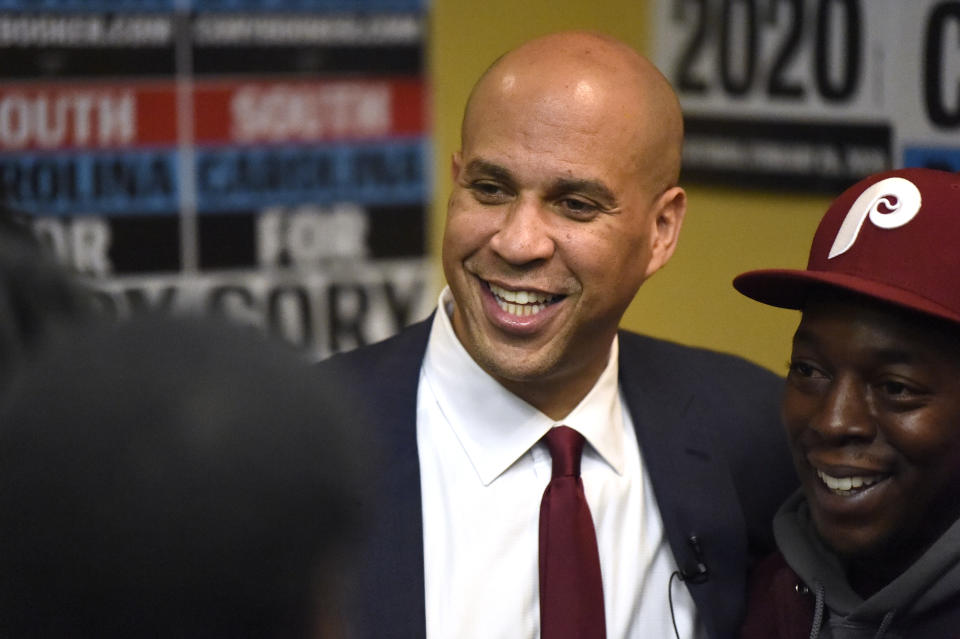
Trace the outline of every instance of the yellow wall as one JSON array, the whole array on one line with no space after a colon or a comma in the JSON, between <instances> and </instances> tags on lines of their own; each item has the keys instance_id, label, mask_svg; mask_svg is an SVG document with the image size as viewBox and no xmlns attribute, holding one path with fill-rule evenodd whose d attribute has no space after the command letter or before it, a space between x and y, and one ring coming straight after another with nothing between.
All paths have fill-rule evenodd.
<instances>
[{"instance_id":1,"label":"yellow wall","mask_svg":"<svg viewBox=\"0 0 960 639\"><path fill-rule=\"evenodd\" d=\"M624 327L664 338L741 354L779 373L785 372L790 339L799 315L795 312L766 307L739 295L729 283L736 274L752 268L804 266L811 236L830 198L685 185L689 196L688 215L678 251L666 268L645 284L625 316ZM648 32L648 4L638 0L610 0L600 3L572 0L435 0L431 13L429 64L433 83L434 159L434 192L430 244L433 255L439 255L445 201L450 189L449 157L459 145L460 113L473 82L494 58L524 40L551 31L574 28L598 29L614 35L652 56L653 35Z\"/></svg>"}]
</instances>

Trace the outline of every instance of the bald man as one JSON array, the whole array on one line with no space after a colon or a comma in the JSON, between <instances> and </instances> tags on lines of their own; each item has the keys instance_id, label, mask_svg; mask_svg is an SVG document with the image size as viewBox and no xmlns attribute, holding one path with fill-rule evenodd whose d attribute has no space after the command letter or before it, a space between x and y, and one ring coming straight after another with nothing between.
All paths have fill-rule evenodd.
<instances>
[{"instance_id":1,"label":"bald man","mask_svg":"<svg viewBox=\"0 0 960 639\"><path fill-rule=\"evenodd\" d=\"M461 150L454 154L442 260L447 283L432 318L385 342L330 359L320 369L358 391L349 401L372 414L376 437L391 453L371 482L382 500L365 557L370 561L359 590L363 636L492 639L731 637L739 626L748 562L772 546L769 522L776 507L795 484L777 414L780 379L740 359L618 331L620 319L643 282L667 263L674 252L686 210L685 192L678 186L683 123L677 99L660 72L627 45L600 34L569 31L530 41L498 59L475 85L463 118ZM556 504L564 474L575 479L570 496L577 514L589 511L585 531ZM558 471L561 440L569 442L580 469ZM557 544L569 537L577 538L558 555Z\"/></svg>"}]
</instances>

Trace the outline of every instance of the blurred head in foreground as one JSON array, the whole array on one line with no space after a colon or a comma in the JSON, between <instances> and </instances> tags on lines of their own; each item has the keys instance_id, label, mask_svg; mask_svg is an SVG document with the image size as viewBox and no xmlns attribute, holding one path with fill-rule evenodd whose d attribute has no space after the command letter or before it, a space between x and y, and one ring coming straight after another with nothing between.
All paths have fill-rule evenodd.
<instances>
[{"instance_id":1,"label":"blurred head in foreground","mask_svg":"<svg viewBox=\"0 0 960 639\"><path fill-rule=\"evenodd\" d=\"M145 317L120 325L75 327L59 331L12 383L0 420L0 637L338 637L341 593L349 576L350 547L360 521L359 474L364 466L353 440L353 427L335 411L337 390L321 386L295 352L243 329L218 322Z\"/></svg>"},{"instance_id":2,"label":"blurred head in foreground","mask_svg":"<svg viewBox=\"0 0 960 639\"><path fill-rule=\"evenodd\" d=\"M80 319L90 311L85 293L69 273L44 253L30 229L26 219L0 205L0 389L18 365L42 340L51 326Z\"/></svg>"}]
</instances>

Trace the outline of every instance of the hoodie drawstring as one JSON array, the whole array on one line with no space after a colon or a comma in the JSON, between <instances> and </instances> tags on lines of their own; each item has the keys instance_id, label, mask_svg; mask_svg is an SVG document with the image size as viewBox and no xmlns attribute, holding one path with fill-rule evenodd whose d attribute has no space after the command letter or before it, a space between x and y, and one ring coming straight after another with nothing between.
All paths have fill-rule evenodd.
<instances>
[{"instance_id":1,"label":"hoodie drawstring","mask_svg":"<svg viewBox=\"0 0 960 639\"><path fill-rule=\"evenodd\" d=\"M824 603L824 586L818 581L814 581L815 599L815 609L812 627L810 632L809 639L818 639L823 622L825 601Z\"/></svg>"}]
</instances>

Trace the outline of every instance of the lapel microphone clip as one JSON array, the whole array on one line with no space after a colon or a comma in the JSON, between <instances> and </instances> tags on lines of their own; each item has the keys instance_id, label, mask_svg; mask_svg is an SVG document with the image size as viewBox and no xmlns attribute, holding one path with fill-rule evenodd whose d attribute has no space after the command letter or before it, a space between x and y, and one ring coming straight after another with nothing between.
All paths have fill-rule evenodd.
<instances>
[{"instance_id":1,"label":"lapel microphone clip","mask_svg":"<svg viewBox=\"0 0 960 639\"><path fill-rule=\"evenodd\" d=\"M709 571L704 561L699 539L696 534L691 534L687 539L687 543L691 548L695 561L686 563L683 567L679 567L672 573L668 582L668 598L670 615L676 639L680 639L676 621L672 594L674 577L689 584L701 584L707 581L709 577Z\"/></svg>"},{"instance_id":2,"label":"lapel microphone clip","mask_svg":"<svg viewBox=\"0 0 960 639\"><path fill-rule=\"evenodd\" d=\"M705 563L702 549L697 535L693 534L688 537L687 542L693 553L695 561L686 563L679 571L679 576L682 581L693 584L700 584L706 582L709 577L709 571Z\"/></svg>"}]
</instances>

